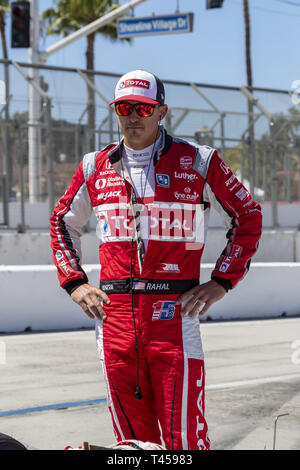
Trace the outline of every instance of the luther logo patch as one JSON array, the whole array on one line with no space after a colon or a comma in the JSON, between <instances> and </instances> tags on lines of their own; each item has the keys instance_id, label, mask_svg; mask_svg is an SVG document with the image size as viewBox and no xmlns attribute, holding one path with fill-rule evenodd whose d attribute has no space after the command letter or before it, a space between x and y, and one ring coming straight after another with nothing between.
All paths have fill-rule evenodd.
<instances>
[{"instance_id":1,"label":"luther logo patch","mask_svg":"<svg viewBox=\"0 0 300 470\"><path fill-rule=\"evenodd\" d=\"M152 316L152 320L168 320L173 319L175 311L175 302L173 301L156 301L152 306L154 310Z\"/></svg>"}]
</instances>

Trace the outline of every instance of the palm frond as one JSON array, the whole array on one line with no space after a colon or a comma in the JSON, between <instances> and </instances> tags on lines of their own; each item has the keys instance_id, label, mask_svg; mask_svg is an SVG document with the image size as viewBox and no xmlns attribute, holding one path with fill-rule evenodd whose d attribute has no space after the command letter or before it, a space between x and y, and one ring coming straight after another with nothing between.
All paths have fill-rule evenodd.
<instances>
[{"instance_id":1,"label":"palm frond","mask_svg":"<svg viewBox=\"0 0 300 470\"><path fill-rule=\"evenodd\" d=\"M105 14L119 6L119 2L116 3L114 0L85 0L84 2L81 0L58 0L55 8L51 8L44 11L42 15L47 32L47 34L69 34L71 31L75 31L84 26L96 20ZM112 22L113 26L109 28L105 27L97 31L99 33L110 36L111 34L113 39L117 38L116 27L116 22Z\"/></svg>"}]
</instances>

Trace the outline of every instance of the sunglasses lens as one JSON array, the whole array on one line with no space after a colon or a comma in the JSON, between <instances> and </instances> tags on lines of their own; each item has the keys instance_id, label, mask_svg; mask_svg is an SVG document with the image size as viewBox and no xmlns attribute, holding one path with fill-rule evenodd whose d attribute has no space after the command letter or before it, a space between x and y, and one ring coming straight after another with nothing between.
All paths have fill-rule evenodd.
<instances>
[{"instance_id":1,"label":"sunglasses lens","mask_svg":"<svg viewBox=\"0 0 300 470\"><path fill-rule=\"evenodd\" d=\"M143 117L150 117L153 113L154 109L154 106L149 104L141 104L136 106L136 109L139 115Z\"/></svg>"},{"instance_id":2,"label":"sunglasses lens","mask_svg":"<svg viewBox=\"0 0 300 470\"><path fill-rule=\"evenodd\" d=\"M128 116L131 114L133 107L131 104L127 103L116 103L115 107L116 111L119 116Z\"/></svg>"},{"instance_id":3,"label":"sunglasses lens","mask_svg":"<svg viewBox=\"0 0 300 470\"><path fill-rule=\"evenodd\" d=\"M136 109L137 114L141 117L149 117L153 114L155 106L148 104L143 103L134 105L125 102L115 103L115 107L116 113L120 116L129 116L133 111L133 109Z\"/></svg>"}]
</instances>

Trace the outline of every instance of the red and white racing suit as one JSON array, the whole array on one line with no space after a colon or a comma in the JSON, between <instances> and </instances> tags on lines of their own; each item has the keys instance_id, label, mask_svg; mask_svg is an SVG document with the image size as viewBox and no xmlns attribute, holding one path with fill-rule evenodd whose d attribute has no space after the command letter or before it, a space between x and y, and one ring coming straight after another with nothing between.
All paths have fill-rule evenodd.
<instances>
[{"instance_id":1,"label":"red and white racing suit","mask_svg":"<svg viewBox=\"0 0 300 470\"><path fill-rule=\"evenodd\" d=\"M261 232L261 210L214 149L173 138L163 130L162 146L154 155L155 192L149 204L139 204L122 163L122 144L111 144L103 150L85 155L76 172L68 189L58 203L50 220L53 256L61 286L69 293L88 280L81 266L79 236L93 209L98 221L97 232L101 242L99 250L101 269L100 288L110 296L110 305L103 304L107 319L96 323L97 341L106 381L109 407L117 440L132 439L161 443L159 421L166 449L183 450L210 449L204 412L204 362L198 317L180 316L181 306L174 303L180 294L199 284L201 256L204 248L210 207L214 207L228 223L227 244L211 275L228 290L236 285L247 273L252 255L256 252ZM149 221L149 243L145 252L140 229L141 222ZM136 386L140 386L142 398L135 398Z\"/></svg>"}]
</instances>

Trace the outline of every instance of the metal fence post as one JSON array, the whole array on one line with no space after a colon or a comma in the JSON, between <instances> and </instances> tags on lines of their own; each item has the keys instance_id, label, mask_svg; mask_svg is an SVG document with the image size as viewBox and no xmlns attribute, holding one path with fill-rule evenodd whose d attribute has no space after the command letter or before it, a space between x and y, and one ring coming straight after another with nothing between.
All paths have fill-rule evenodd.
<instances>
[{"instance_id":1,"label":"metal fence post","mask_svg":"<svg viewBox=\"0 0 300 470\"><path fill-rule=\"evenodd\" d=\"M17 150L19 170L20 197L20 213L21 221L17 228L19 233L25 233L26 229L25 222L25 195L24 172L24 161L22 135L22 126L21 122L18 118L14 123L17 134Z\"/></svg>"},{"instance_id":2,"label":"metal fence post","mask_svg":"<svg viewBox=\"0 0 300 470\"><path fill-rule=\"evenodd\" d=\"M220 119L221 125L221 146L222 150L221 151L222 155L222 159L225 159L225 135L224 122L226 115L225 113L221 113Z\"/></svg>"},{"instance_id":3,"label":"metal fence post","mask_svg":"<svg viewBox=\"0 0 300 470\"><path fill-rule=\"evenodd\" d=\"M13 95L10 95L6 98L6 102L4 106L0 111L0 118L3 111L5 114L5 124L1 126L4 156L3 159L3 171L5 178L3 179L4 201L5 201L4 212L5 225L9 226L9 209L8 203L10 199L12 184L12 165L10 157L11 156L10 147L10 135L8 107L11 99ZM5 206L7 201L7 207ZM7 64L4 65L7 66Z\"/></svg>"},{"instance_id":4,"label":"metal fence post","mask_svg":"<svg viewBox=\"0 0 300 470\"><path fill-rule=\"evenodd\" d=\"M241 181L244 185L245 173L245 140L243 137L242 141L241 156L241 169L240 167L241 175Z\"/></svg>"},{"instance_id":5,"label":"metal fence post","mask_svg":"<svg viewBox=\"0 0 300 470\"><path fill-rule=\"evenodd\" d=\"M113 111L111 107L108 108L109 118L109 128L110 142L112 142L114 141L113 130Z\"/></svg>"},{"instance_id":6,"label":"metal fence post","mask_svg":"<svg viewBox=\"0 0 300 470\"><path fill-rule=\"evenodd\" d=\"M267 173L266 169L267 163L267 151L265 148L263 151L263 158L262 163L263 167L262 172L263 170L263 183L264 199L266 199L267 189Z\"/></svg>"},{"instance_id":7,"label":"metal fence post","mask_svg":"<svg viewBox=\"0 0 300 470\"><path fill-rule=\"evenodd\" d=\"M253 117L253 104L248 98L248 122L249 126L248 130L249 134L249 170L250 192L251 194L254 198L254 194L256 185L256 166L255 143L254 126Z\"/></svg>"},{"instance_id":8,"label":"metal fence post","mask_svg":"<svg viewBox=\"0 0 300 470\"><path fill-rule=\"evenodd\" d=\"M52 133L51 107L51 98L45 99L43 104L45 108L45 113L46 135L46 147L47 177L47 183L49 203L49 213L51 217L54 208L55 202L54 181L53 158Z\"/></svg>"},{"instance_id":9,"label":"metal fence post","mask_svg":"<svg viewBox=\"0 0 300 470\"><path fill-rule=\"evenodd\" d=\"M286 155L286 162L287 180L287 191L286 199L290 204L291 200L291 149L291 144L289 144Z\"/></svg>"},{"instance_id":10,"label":"metal fence post","mask_svg":"<svg viewBox=\"0 0 300 470\"><path fill-rule=\"evenodd\" d=\"M300 202L300 154L298 154L297 170L298 174L298 198Z\"/></svg>"},{"instance_id":11,"label":"metal fence post","mask_svg":"<svg viewBox=\"0 0 300 470\"><path fill-rule=\"evenodd\" d=\"M279 226L278 221L278 204L277 206L278 198L278 188L277 181L278 181L276 173L276 165L275 146L275 142L273 124L274 123L270 122L271 145L270 165L271 183L271 189L272 211L272 219L273 227L275 228Z\"/></svg>"},{"instance_id":12,"label":"metal fence post","mask_svg":"<svg viewBox=\"0 0 300 470\"><path fill-rule=\"evenodd\" d=\"M9 217L9 208L7 194L7 179L6 175L0 175L1 187L1 192L3 212L3 221L0 225L0 226L4 226L8 227Z\"/></svg>"}]
</instances>

